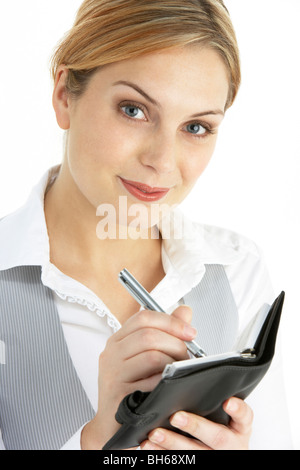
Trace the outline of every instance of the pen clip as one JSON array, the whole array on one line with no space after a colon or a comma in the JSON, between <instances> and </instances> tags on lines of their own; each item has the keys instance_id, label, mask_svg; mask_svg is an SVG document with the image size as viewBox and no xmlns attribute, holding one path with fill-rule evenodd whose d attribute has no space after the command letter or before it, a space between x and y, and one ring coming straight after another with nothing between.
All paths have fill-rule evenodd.
<instances>
[{"instance_id":1,"label":"pen clip","mask_svg":"<svg viewBox=\"0 0 300 470\"><path fill-rule=\"evenodd\" d=\"M121 283L138 303L143 307L147 309L148 309L148 306L144 300L140 298L140 296L136 293L135 289L122 278L119 278Z\"/></svg>"},{"instance_id":2,"label":"pen clip","mask_svg":"<svg viewBox=\"0 0 300 470\"><path fill-rule=\"evenodd\" d=\"M135 299L139 303L147 309L160 312L165 313L163 309L159 306L142 285L131 275L127 269L123 269L119 274L119 280L129 292Z\"/></svg>"}]
</instances>

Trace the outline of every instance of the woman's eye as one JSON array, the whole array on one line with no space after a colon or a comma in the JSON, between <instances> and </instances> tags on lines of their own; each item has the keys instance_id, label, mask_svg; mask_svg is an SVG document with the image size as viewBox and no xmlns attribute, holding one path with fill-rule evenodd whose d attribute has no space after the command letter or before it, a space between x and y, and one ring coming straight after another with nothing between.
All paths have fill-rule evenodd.
<instances>
[{"instance_id":1,"label":"woman's eye","mask_svg":"<svg viewBox=\"0 0 300 470\"><path fill-rule=\"evenodd\" d=\"M145 120L146 118L144 112L139 107L132 105L126 105L121 107L122 110L128 117L140 120Z\"/></svg>"},{"instance_id":2,"label":"woman's eye","mask_svg":"<svg viewBox=\"0 0 300 470\"><path fill-rule=\"evenodd\" d=\"M194 135L205 135L208 131L208 129L198 123L191 123L186 126L187 132L188 132Z\"/></svg>"}]
</instances>

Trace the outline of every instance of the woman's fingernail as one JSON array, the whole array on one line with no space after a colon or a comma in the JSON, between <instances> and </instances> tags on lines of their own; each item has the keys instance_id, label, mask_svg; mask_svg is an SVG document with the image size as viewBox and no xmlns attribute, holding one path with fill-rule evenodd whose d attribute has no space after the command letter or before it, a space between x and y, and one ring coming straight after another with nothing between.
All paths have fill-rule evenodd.
<instances>
[{"instance_id":1,"label":"woman's fingernail","mask_svg":"<svg viewBox=\"0 0 300 470\"><path fill-rule=\"evenodd\" d=\"M236 401L231 399L231 400L228 401L226 406L226 410L229 412L234 412L238 410L238 405Z\"/></svg>"},{"instance_id":2,"label":"woman's fingernail","mask_svg":"<svg viewBox=\"0 0 300 470\"><path fill-rule=\"evenodd\" d=\"M150 440L155 443L160 443L164 441L165 437L164 433L162 431L156 430L158 431L154 431L149 437Z\"/></svg>"},{"instance_id":3,"label":"woman's fingernail","mask_svg":"<svg viewBox=\"0 0 300 470\"><path fill-rule=\"evenodd\" d=\"M187 423L188 419L186 414L182 412L178 412L180 413L176 413L170 420L171 424L176 427L180 427L178 428L184 427Z\"/></svg>"},{"instance_id":4,"label":"woman's fingernail","mask_svg":"<svg viewBox=\"0 0 300 470\"><path fill-rule=\"evenodd\" d=\"M189 325L185 325L184 328L184 335L191 338L195 338L197 335L197 330L191 326Z\"/></svg>"}]
</instances>

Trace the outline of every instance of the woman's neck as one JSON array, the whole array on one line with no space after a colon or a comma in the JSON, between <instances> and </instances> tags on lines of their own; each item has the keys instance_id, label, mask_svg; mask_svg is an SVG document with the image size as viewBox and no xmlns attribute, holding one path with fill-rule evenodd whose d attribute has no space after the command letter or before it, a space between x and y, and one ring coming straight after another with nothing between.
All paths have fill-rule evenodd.
<instances>
[{"instance_id":1,"label":"woman's neck","mask_svg":"<svg viewBox=\"0 0 300 470\"><path fill-rule=\"evenodd\" d=\"M113 274L124 268L138 270L145 265L151 269L161 265L161 239L157 228L153 227L148 230L148 238L133 239L129 236L121 239L117 237L104 239L99 239L96 230L100 219L96 214L96 210L80 192L74 182L61 171L57 178L45 195L44 209L50 244L50 261L63 271L76 270L81 266L96 274L102 266L107 266L107 271ZM119 234L117 226L114 234ZM124 235L124 226L121 231Z\"/></svg>"}]
</instances>

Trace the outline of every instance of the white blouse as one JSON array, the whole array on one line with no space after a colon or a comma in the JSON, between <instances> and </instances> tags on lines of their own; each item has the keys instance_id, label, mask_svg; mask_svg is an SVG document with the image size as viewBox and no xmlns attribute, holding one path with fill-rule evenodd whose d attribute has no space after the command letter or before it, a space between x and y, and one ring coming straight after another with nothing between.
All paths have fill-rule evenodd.
<instances>
[{"instance_id":1,"label":"white blouse","mask_svg":"<svg viewBox=\"0 0 300 470\"><path fill-rule=\"evenodd\" d=\"M78 375L95 411L97 410L98 394L98 358L105 345L108 338L122 326L99 297L86 286L66 275L50 262L49 250L49 241L44 212L44 195L47 188L55 179L61 166L58 165L48 170L32 191L25 205L0 221L0 271L23 265L42 265L42 282L55 293L55 300L68 348ZM239 314L239 332L264 303L272 303L275 297L260 249L249 239L231 231L216 227L204 225L188 219L177 209L172 212L171 227L167 237L164 237L164 224L158 226L163 239L162 248L162 260L165 276L151 292L157 302L170 314L180 303L182 297L200 282L205 271L204 264L220 264L224 266L236 303ZM251 449L291 449L292 445L283 382L279 347L272 365L265 378L246 400L253 409L255 417L251 442ZM172 230L178 217L184 218L184 236L179 240ZM81 428L62 449L80 449ZM0 447L4 448L0 433Z\"/></svg>"}]
</instances>

